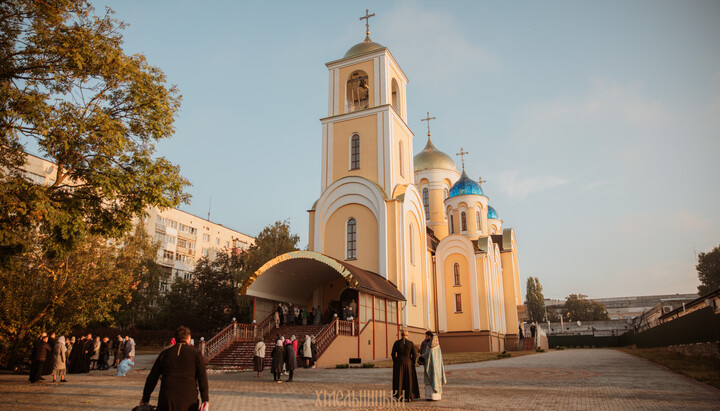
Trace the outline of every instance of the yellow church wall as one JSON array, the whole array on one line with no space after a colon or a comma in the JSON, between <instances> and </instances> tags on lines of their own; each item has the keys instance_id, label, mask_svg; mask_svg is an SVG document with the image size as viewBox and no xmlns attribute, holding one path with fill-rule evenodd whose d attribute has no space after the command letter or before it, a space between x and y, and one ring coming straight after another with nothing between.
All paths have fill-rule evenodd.
<instances>
[{"instance_id":1,"label":"yellow church wall","mask_svg":"<svg viewBox=\"0 0 720 411\"><path fill-rule=\"evenodd\" d=\"M482 330L490 330L490 316L488 296L489 296L489 291L486 286L489 274L488 259L480 255L479 255L476 258L478 292L479 306L480 328Z\"/></svg>"},{"instance_id":2,"label":"yellow church wall","mask_svg":"<svg viewBox=\"0 0 720 411\"><path fill-rule=\"evenodd\" d=\"M446 258L444 264L445 280L445 299L447 318L447 332L472 330L472 319L471 314L473 305L477 303L471 301L469 269L469 263L463 255L458 253L453 253ZM460 275L460 286L454 286L453 267L455 263L459 263ZM461 294L462 312L455 312L455 294Z\"/></svg>"},{"instance_id":3,"label":"yellow church wall","mask_svg":"<svg viewBox=\"0 0 720 411\"><path fill-rule=\"evenodd\" d=\"M377 122L377 114L372 114L367 116L351 120L343 121L332 124L332 154L333 158L332 177L333 182L346 176L356 176L363 177L369 180L377 183L378 177ZM350 170L350 147L351 139L354 134L358 134L360 138L360 169Z\"/></svg>"},{"instance_id":4,"label":"yellow church wall","mask_svg":"<svg viewBox=\"0 0 720 411\"><path fill-rule=\"evenodd\" d=\"M314 233L315 227L315 223L314 225L316 213L315 210L311 210L309 211L308 212L309 223L308 236L308 249L310 250L314 250L315 248L315 231Z\"/></svg>"},{"instance_id":5,"label":"yellow church wall","mask_svg":"<svg viewBox=\"0 0 720 411\"><path fill-rule=\"evenodd\" d=\"M357 70L363 70L368 77L368 94L369 108L374 107L375 95L374 96L375 90L374 65L372 60L368 61L362 62L345 67L339 69L339 77L340 83L338 93L339 91L340 113L347 113L347 83L352 73Z\"/></svg>"},{"instance_id":6,"label":"yellow church wall","mask_svg":"<svg viewBox=\"0 0 720 411\"><path fill-rule=\"evenodd\" d=\"M400 273L400 246L397 229L397 223L400 207L400 202L396 200L386 201L385 205L387 212L387 264L388 266L387 279L401 290L400 285L400 280L398 277L398 273Z\"/></svg>"},{"instance_id":7,"label":"yellow church wall","mask_svg":"<svg viewBox=\"0 0 720 411\"><path fill-rule=\"evenodd\" d=\"M403 126L399 123L399 119L392 115L392 134L393 138L392 142L393 163L395 164L394 171L394 177L397 184L412 184L412 174L413 170L410 169L412 154L412 149L409 136L407 135ZM402 142L402 164L400 161L400 142ZM399 168L402 165L402 170Z\"/></svg>"},{"instance_id":8,"label":"yellow church wall","mask_svg":"<svg viewBox=\"0 0 720 411\"><path fill-rule=\"evenodd\" d=\"M358 204L348 204L337 209L329 218L325 227L324 240L324 249L321 253L346 261L355 266L377 273L378 269L378 223L373 213L365 206ZM355 219L357 224L357 259L347 261L346 238L347 222L351 217Z\"/></svg>"},{"instance_id":9,"label":"yellow church wall","mask_svg":"<svg viewBox=\"0 0 720 411\"><path fill-rule=\"evenodd\" d=\"M518 326L517 299L517 294L516 290L518 289L516 282L517 274L513 262L513 252L502 252L501 255L503 284L506 325L507 333L514 334Z\"/></svg>"},{"instance_id":10,"label":"yellow church wall","mask_svg":"<svg viewBox=\"0 0 720 411\"><path fill-rule=\"evenodd\" d=\"M419 232L420 225L416 218L412 213L408 212L405 217L408 227L411 223L413 227L413 234L415 238L413 242L415 256L414 260L415 264L411 263L410 251L409 228L406 232L407 237L405 242L408 246L406 257L407 295L405 296L408 301L407 309L408 315L408 325L416 327L425 327L425 306L426 290L423 273L424 265L422 257L422 247ZM415 304L413 304L412 297L412 284L415 284Z\"/></svg>"},{"instance_id":11,"label":"yellow church wall","mask_svg":"<svg viewBox=\"0 0 720 411\"><path fill-rule=\"evenodd\" d=\"M433 231L436 237L441 240L448 236L449 232L445 209L443 203L444 199L443 197L443 189L429 189L430 209L430 223L428 224Z\"/></svg>"}]
</instances>

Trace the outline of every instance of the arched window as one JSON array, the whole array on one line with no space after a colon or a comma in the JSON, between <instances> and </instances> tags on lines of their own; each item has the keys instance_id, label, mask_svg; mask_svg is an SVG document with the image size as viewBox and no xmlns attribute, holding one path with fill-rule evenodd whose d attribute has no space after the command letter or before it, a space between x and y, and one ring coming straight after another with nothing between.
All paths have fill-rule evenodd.
<instances>
[{"instance_id":1,"label":"arched window","mask_svg":"<svg viewBox=\"0 0 720 411\"><path fill-rule=\"evenodd\" d=\"M350 218L347 223L347 260L355 260L357 256L356 254L357 250L357 234L356 221L354 218Z\"/></svg>"},{"instance_id":2,"label":"arched window","mask_svg":"<svg viewBox=\"0 0 720 411\"><path fill-rule=\"evenodd\" d=\"M347 112L355 111L367 108L369 107L369 89L370 91L368 76L364 71L359 70L352 73L347 83L347 87L346 91L347 95Z\"/></svg>"},{"instance_id":3,"label":"arched window","mask_svg":"<svg viewBox=\"0 0 720 411\"><path fill-rule=\"evenodd\" d=\"M415 255L414 234L414 230L412 225L410 225L409 228L409 237L410 257L410 261L411 265L415 265Z\"/></svg>"},{"instance_id":4,"label":"arched window","mask_svg":"<svg viewBox=\"0 0 720 411\"><path fill-rule=\"evenodd\" d=\"M449 195L448 193L448 189L446 188L444 188L443 191L443 199L447 199Z\"/></svg>"},{"instance_id":5,"label":"arched window","mask_svg":"<svg viewBox=\"0 0 720 411\"><path fill-rule=\"evenodd\" d=\"M351 168L352 170L360 168L360 152L359 135L354 134L351 139Z\"/></svg>"},{"instance_id":6,"label":"arched window","mask_svg":"<svg viewBox=\"0 0 720 411\"><path fill-rule=\"evenodd\" d=\"M402 141L399 141L399 161L400 175L403 176L404 176L404 162L403 149L403 145Z\"/></svg>"},{"instance_id":7,"label":"arched window","mask_svg":"<svg viewBox=\"0 0 720 411\"><path fill-rule=\"evenodd\" d=\"M480 232L482 231L482 223L480 213L479 211L476 211L476 219L477 231Z\"/></svg>"},{"instance_id":8,"label":"arched window","mask_svg":"<svg viewBox=\"0 0 720 411\"><path fill-rule=\"evenodd\" d=\"M454 229L453 227L454 225L453 216L451 213L449 221L450 234L452 234L454 233Z\"/></svg>"},{"instance_id":9,"label":"arched window","mask_svg":"<svg viewBox=\"0 0 720 411\"><path fill-rule=\"evenodd\" d=\"M460 268L458 263L454 263L453 268L453 285L455 286L459 286L461 285L460 278Z\"/></svg>"},{"instance_id":10,"label":"arched window","mask_svg":"<svg viewBox=\"0 0 720 411\"><path fill-rule=\"evenodd\" d=\"M426 220L429 220L430 216L429 209L429 192L428 188L423 188L422 195Z\"/></svg>"},{"instance_id":11,"label":"arched window","mask_svg":"<svg viewBox=\"0 0 720 411\"><path fill-rule=\"evenodd\" d=\"M400 108L399 87L397 81L393 77L392 81L391 92L391 104L393 108L394 108L396 112L400 113Z\"/></svg>"},{"instance_id":12,"label":"arched window","mask_svg":"<svg viewBox=\"0 0 720 411\"><path fill-rule=\"evenodd\" d=\"M463 210L463 212L461 212L461 232L466 232L467 230L467 223L466 214Z\"/></svg>"}]
</instances>

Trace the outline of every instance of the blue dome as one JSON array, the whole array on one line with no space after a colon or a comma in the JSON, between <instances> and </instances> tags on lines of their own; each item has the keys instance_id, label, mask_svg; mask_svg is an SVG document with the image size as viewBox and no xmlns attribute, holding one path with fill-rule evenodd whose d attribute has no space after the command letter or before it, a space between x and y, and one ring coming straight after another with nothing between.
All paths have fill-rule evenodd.
<instances>
[{"instance_id":1,"label":"blue dome","mask_svg":"<svg viewBox=\"0 0 720 411\"><path fill-rule=\"evenodd\" d=\"M463 195L484 195L483 191L479 183L474 181L468 177L464 170L459 180L454 184L450 190L448 197L453 197Z\"/></svg>"},{"instance_id":2,"label":"blue dome","mask_svg":"<svg viewBox=\"0 0 720 411\"><path fill-rule=\"evenodd\" d=\"M487 219L499 219L499 217L496 211L492 206L488 206Z\"/></svg>"}]
</instances>

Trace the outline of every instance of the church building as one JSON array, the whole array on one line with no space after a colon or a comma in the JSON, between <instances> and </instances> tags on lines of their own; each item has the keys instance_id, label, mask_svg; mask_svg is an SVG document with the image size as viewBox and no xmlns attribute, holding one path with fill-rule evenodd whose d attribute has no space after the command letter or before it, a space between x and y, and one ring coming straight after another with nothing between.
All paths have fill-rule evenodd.
<instances>
[{"instance_id":1,"label":"church building","mask_svg":"<svg viewBox=\"0 0 720 411\"><path fill-rule=\"evenodd\" d=\"M506 228L478 182L466 175L463 157L461 170L452 158L436 148L430 138L429 115L424 120L428 121L427 145L413 157L413 133L408 125L406 94L408 79L388 48L370 40L368 31L365 40L351 47L341 58L328 62L328 115L322 118L320 196L309 211L309 250L287 253L268 262L247 281L240 293L255 297L255 321L262 322L283 302L307 308L321 308L324 323L333 322L332 336L318 341L322 362L331 365L358 358L364 361L387 358L402 328L409 330L411 339L419 345L428 329L438 333L444 351L500 351L514 349L518 339L518 308L522 306L515 235L512 228ZM357 307L351 318L342 318L342 308L354 303Z\"/></svg>"}]
</instances>

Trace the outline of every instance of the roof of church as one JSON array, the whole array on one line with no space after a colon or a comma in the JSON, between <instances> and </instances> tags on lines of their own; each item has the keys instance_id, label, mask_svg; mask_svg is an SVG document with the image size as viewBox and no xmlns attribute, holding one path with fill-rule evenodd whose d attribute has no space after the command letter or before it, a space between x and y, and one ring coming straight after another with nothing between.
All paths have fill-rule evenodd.
<instances>
[{"instance_id":1,"label":"roof of church","mask_svg":"<svg viewBox=\"0 0 720 411\"><path fill-rule=\"evenodd\" d=\"M463 195L484 195L483 191L479 183L469 178L464 169L460 178L451 188L449 193L449 197L453 197Z\"/></svg>"},{"instance_id":2,"label":"roof of church","mask_svg":"<svg viewBox=\"0 0 720 411\"><path fill-rule=\"evenodd\" d=\"M499 219L499 216L497 212L492 206L488 206L487 218L490 219Z\"/></svg>"},{"instance_id":3,"label":"roof of church","mask_svg":"<svg viewBox=\"0 0 720 411\"><path fill-rule=\"evenodd\" d=\"M393 283L376 273L359 268L346 262L330 257L351 272L351 273L358 283L355 288L375 295L379 294L389 298L401 301L407 301L403 295Z\"/></svg>"},{"instance_id":4,"label":"roof of church","mask_svg":"<svg viewBox=\"0 0 720 411\"><path fill-rule=\"evenodd\" d=\"M430 169L445 169L458 171L456 165L453 159L448 155L437 149L433 144L430 137L428 135L428 140L426 146L421 152L414 156L414 167L415 171Z\"/></svg>"},{"instance_id":5,"label":"roof of church","mask_svg":"<svg viewBox=\"0 0 720 411\"><path fill-rule=\"evenodd\" d=\"M372 42L368 36L364 41L353 46L346 52L343 58L347 58L352 57L374 51L380 50L387 48L378 43Z\"/></svg>"}]
</instances>

